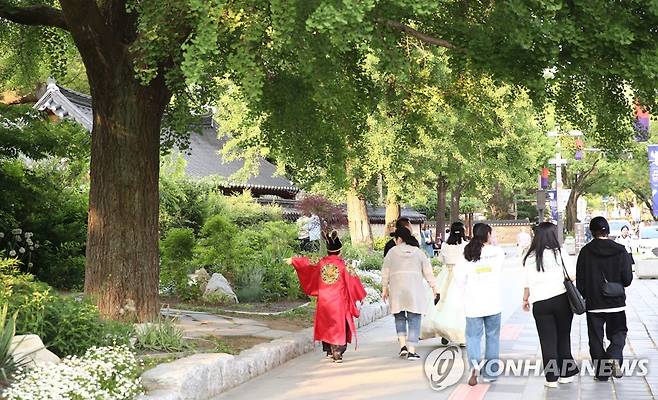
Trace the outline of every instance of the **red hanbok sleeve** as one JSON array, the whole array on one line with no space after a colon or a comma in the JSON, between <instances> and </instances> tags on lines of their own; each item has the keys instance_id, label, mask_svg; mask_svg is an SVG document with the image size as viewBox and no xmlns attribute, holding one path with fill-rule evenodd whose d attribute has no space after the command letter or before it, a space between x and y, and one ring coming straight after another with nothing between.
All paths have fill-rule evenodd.
<instances>
[{"instance_id":1,"label":"red hanbok sleeve","mask_svg":"<svg viewBox=\"0 0 658 400\"><path fill-rule=\"evenodd\" d=\"M358 318L360 314L360 312L356 305L356 301L362 301L366 296L366 292L355 270L351 266L345 265L345 273L344 275L347 289L350 300L350 312L352 316Z\"/></svg>"},{"instance_id":2,"label":"red hanbok sleeve","mask_svg":"<svg viewBox=\"0 0 658 400\"><path fill-rule=\"evenodd\" d=\"M310 296L317 296L318 294L320 274L320 268L316 265L311 263L307 257L294 257L292 260L292 264L296 270L302 288L305 293Z\"/></svg>"}]
</instances>

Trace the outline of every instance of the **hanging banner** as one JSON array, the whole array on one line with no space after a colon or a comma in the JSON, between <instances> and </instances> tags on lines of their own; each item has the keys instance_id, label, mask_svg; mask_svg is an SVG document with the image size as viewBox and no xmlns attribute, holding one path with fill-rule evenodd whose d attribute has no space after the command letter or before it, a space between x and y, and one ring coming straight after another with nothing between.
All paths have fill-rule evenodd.
<instances>
[{"instance_id":1,"label":"hanging banner","mask_svg":"<svg viewBox=\"0 0 658 400\"><path fill-rule=\"evenodd\" d=\"M653 210L652 210L653 216L658 216L658 145L649 145L648 148L649 170L649 178L652 195Z\"/></svg>"},{"instance_id":2,"label":"hanging banner","mask_svg":"<svg viewBox=\"0 0 658 400\"><path fill-rule=\"evenodd\" d=\"M551 210L551 216L554 221L558 221L558 203L557 190L548 190L550 191L546 191L548 200L549 200L549 206Z\"/></svg>"}]
</instances>

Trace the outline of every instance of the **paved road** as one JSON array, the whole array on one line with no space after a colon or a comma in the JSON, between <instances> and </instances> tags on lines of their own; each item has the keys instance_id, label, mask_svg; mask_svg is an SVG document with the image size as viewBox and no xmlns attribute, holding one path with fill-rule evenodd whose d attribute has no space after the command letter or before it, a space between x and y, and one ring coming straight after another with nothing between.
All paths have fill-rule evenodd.
<instances>
[{"instance_id":1,"label":"paved road","mask_svg":"<svg viewBox=\"0 0 658 400\"><path fill-rule=\"evenodd\" d=\"M296 359L217 398L225 400L292 399L308 400L317 399L451 399L523 400L546 399L608 399L641 400L654 398L652 393L658 393L658 354L655 341L658 337L658 281L636 281L628 293L629 300L633 305L629 311L629 345L626 350L628 358L635 354L652 358L649 365L657 365L650 377L627 377L617 382L597 383L585 375L575 383L551 390L543 388L543 377L503 377L493 384L482 384L472 388L465 384L465 376L460 383L437 393L430 389L423 371L423 362L398 359L393 319L389 316L359 330L359 350L349 349L343 364L335 364L323 359L320 349ZM521 288L521 268L518 259L509 257L505 267L503 326L501 332L501 359L539 359L540 355L535 326L531 315L520 310ZM587 336L585 318L577 317L572 332L572 344L575 358L588 358ZM421 341L418 351L423 358L440 345L438 340Z\"/></svg>"}]
</instances>

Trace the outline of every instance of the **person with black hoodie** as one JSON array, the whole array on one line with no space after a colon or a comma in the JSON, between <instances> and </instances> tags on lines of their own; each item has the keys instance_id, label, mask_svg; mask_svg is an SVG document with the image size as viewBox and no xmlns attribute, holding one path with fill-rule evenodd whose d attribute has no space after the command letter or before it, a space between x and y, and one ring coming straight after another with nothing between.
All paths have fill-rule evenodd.
<instances>
[{"instance_id":1,"label":"person with black hoodie","mask_svg":"<svg viewBox=\"0 0 658 400\"><path fill-rule=\"evenodd\" d=\"M412 242L408 244L414 247L420 247L419 243L415 236L413 236L413 231L413 227L409 219L410 218L402 217L395 222L395 230L402 228L408 229L410 233L412 233L411 237L408 239ZM394 232L391 232L391 238L386 244L384 250L384 258L392 248L396 246L396 240L394 236Z\"/></svg>"},{"instance_id":2,"label":"person with black hoodie","mask_svg":"<svg viewBox=\"0 0 658 400\"><path fill-rule=\"evenodd\" d=\"M627 333L627 324L625 310L625 297L624 288L630 286L632 279L631 262L625 247L607 238L610 230L607 220L600 216L592 219L589 226L594 239L582 248L577 261L576 272L576 286L586 300L587 319L590 353L592 360L596 369L596 380L607 381L612 374L616 378L621 378L622 374L620 367L623 361L623 350ZM610 343L608 347L604 349L604 328L606 337Z\"/></svg>"}]
</instances>

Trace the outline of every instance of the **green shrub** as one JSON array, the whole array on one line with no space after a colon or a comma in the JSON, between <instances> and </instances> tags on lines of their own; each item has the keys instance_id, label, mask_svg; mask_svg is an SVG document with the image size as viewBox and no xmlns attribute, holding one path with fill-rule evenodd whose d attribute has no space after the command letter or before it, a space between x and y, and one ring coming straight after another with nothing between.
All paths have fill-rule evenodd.
<instances>
[{"instance_id":1,"label":"green shrub","mask_svg":"<svg viewBox=\"0 0 658 400\"><path fill-rule=\"evenodd\" d=\"M205 199L210 188L207 184L191 180L184 176L184 172L180 174L175 173L171 174L163 173L160 177L160 206L159 210L160 218L160 231L162 236L166 235L168 231L174 228L190 228L197 234L202 227L205 216Z\"/></svg>"},{"instance_id":2,"label":"green shrub","mask_svg":"<svg viewBox=\"0 0 658 400\"><path fill-rule=\"evenodd\" d=\"M114 343L121 344L127 344L132 333L132 327L118 322L102 320L96 307L88 302L70 297L57 296L48 285L35 281L32 275L19 272L16 268L14 259L0 259L0 302L8 305L9 312L17 313L16 330L17 334L35 334L40 336L44 342L52 351L61 356L84 353L89 347L106 345Z\"/></svg>"},{"instance_id":3,"label":"green shrub","mask_svg":"<svg viewBox=\"0 0 658 400\"><path fill-rule=\"evenodd\" d=\"M235 276L235 269L240 252L235 245L235 238L238 231L235 225L230 222L224 215L216 215L207 220L201 231L201 238L199 239L195 248L195 265L198 267L205 267L210 272L221 272L231 282Z\"/></svg>"},{"instance_id":4,"label":"green shrub","mask_svg":"<svg viewBox=\"0 0 658 400\"><path fill-rule=\"evenodd\" d=\"M177 294L181 294L188 291L188 275L191 271L192 267L193 252L196 242L192 228L172 228L161 242L161 263L160 282L163 287L173 290Z\"/></svg>"},{"instance_id":5,"label":"green shrub","mask_svg":"<svg viewBox=\"0 0 658 400\"><path fill-rule=\"evenodd\" d=\"M48 348L61 357L67 355L80 355L90 348L96 346L103 346L113 344L128 344L132 331L131 327L112 321L105 321L101 319L97 308L88 302L71 297L65 297L55 296L51 301L47 302L44 314L44 325L40 336Z\"/></svg>"},{"instance_id":6,"label":"green shrub","mask_svg":"<svg viewBox=\"0 0 658 400\"><path fill-rule=\"evenodd\" d=\"M236 287L235 291L238 298L241 302L257 302L262 300L265 292L263 285L265 272L263 267L259 265L257 260L253 260L252 262L242 265L237 271L235 283Z\"/></svg>"},{"instance_id":7,"label":"green shrub","mask_svg":"<svg viewBox=\"0 0 658 400\"><path fill-rule=\"evenodd\" d=\"M369 249L365 246L359 245L353 245L349 242L344 242L341 254L343 259L348 260L362 260L366 258L369 253Z\"/></svg>"},{"instance_id":8,"label":"green shrub","mask_svg":"<svg viewBox=\"0 0 658 400\"><path fill-rule=\"evenodd\" d=\"M383 252L384 249L386 244L391 238L390 236L382 236L375 238L373 242L373 249L376 251Z\"/></svg>"},{"instance_id":9,"label":"green shrub","mask_svg":"<svg viewBox=\"0 0 658 400\"><path fill-rule=\"evenodd\" d=\"M380 270L382 266L384 258L382 253L373 251L369 253L361 260L360 269L367 270Z\"/></svg>"},{"instance_id":10,"label":"green shrub","mask_svg":"<svg viewBox=\"0 0 658 400\"><path fill-rule=\"evenodd\" d=\"M151 351L180 352L189 349L191 346L187 343L183 337L183 332L180 328L176 326L173 320L169 318L160 318L157 322L145 324L136 329L137 340L135 346L136 348Z\"/></svg>"},{"instance_id":11,"label":"green shrub","mask_svg":"<svg viewBox=\"0 0 658 400\"><path fill-rule=\"evenodd\" d=\"M261 223L269 221L276 221L282 219L282 211L280 207L276 206L267 206L261 205L255 201L249 192L244 193L232 196L226 196L216 191L212 191L207 194L206 202L206 217L209 218L216 215L222 215L230 221L240 227L252 227Z\"/></svg>"}]
</instances>

